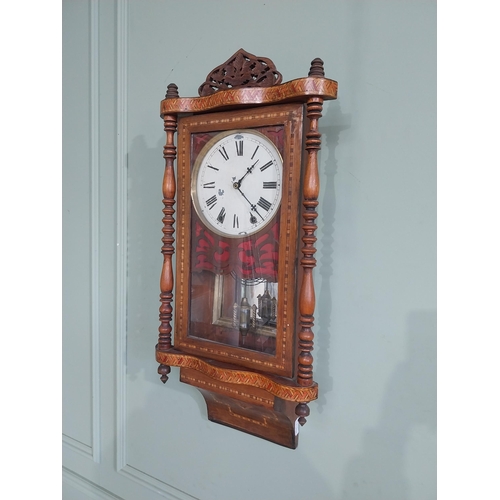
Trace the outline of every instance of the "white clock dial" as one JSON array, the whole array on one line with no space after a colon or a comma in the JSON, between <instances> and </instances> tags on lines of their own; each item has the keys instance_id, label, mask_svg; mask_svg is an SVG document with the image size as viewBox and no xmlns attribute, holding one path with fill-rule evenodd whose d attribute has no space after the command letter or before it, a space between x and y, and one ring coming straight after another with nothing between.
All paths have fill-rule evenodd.
<instances>
[{"instance_id":1,"label":"white clock dial","mask_svg":"<svg viewBox=\"0 0 500 500\"><path fill-rule=\"evenodd\" d=\"M204 146L194 165L192 184L192 197L195 208L200 217L209 228L220 235L235 238L253 234L259 231L273 219L279 208L282 194L282 159L275 145L266 137L258 132L250 130L235 130L218 134Z\"/></svg>"}]
</instances>

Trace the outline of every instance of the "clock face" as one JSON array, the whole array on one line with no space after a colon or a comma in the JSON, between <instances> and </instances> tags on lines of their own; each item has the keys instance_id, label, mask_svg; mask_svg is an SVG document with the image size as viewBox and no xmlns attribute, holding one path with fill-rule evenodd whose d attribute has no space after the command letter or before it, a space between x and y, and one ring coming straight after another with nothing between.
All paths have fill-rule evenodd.
<instances>
[{"instance_id":1,"label":"clock face","mask_svg":"<svg viewBox=\"0 0 500 500\"><path fill-rule=\"evenodd\" d=\"M207 143L198 156L193 169L192 198L196 211L206 226L216 233L231 238L239 238L256 233L266 226L273 219L279 208L282 195L282 159L277 149L269 139L260 133L252 130L234 130L219 133Z\"/></svg>"}]
</instances>

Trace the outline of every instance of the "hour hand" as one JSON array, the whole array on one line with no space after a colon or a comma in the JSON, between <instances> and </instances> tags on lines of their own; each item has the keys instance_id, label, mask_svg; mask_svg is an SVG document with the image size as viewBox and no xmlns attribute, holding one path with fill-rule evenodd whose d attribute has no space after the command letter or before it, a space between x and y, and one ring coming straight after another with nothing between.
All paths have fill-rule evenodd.
<instances>
[{"instance_id":1,"label":"hour hand","mask_svg":"<svg viewBox=\"0 0 500 500\"><path fill-rule=\"evenodd\" d=\"M240 181L236 181L232 184L235 189L239 189L243 180L249 173L251 173L256 164L258 163L259 159L257 159L255 163L250 167L247 168L247 172L238 180Z\"/></svg>"}]
</instances>

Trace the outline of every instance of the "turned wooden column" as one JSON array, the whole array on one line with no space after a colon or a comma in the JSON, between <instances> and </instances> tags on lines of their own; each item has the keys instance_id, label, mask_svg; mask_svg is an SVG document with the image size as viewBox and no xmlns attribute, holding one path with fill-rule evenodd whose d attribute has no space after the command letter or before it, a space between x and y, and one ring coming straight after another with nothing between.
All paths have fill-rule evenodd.
<instances>
[{"instance_id":1,"label":"turned wooden column","mask_svg":"<svg viewBox=\"0 0 500 500\"><path fill-rule=\"evenodd\" d=\"M167 114L163 116L166 135L166 143L164 148L165 168L162 187L163 193L163 230L162 244L163 263L160 281L160 302L159 315L160 323L157 350L164 353L172 347L171 335L172 329L171 325L173 308L172 304L174 279L173 275L172 258L174 251L174 211L176 186L174 170L174 161L176 157L176 148L174 144L174 138L177 128L177 116L173 114ZM170 367L161 363L158 368L158 372L163 383L167 382ZM179 97L176 84L168 84L166 99Z\"/></svg>"},{"instance_id":2,"label":"turned wooden column","mask_svg":"<svg viewBox=\"0 0 500 500\"><path fill-rule=\"evenodd\" d=\"M303 187L303 204L304 208L303 215L304 221L302 227L304 233L302 239L303 243L302 252L303 256L300 262L303 269L303 276L299 295L300 329L298 336L298 345L299 349L297 382L302 386L311 386L313 382L313 357L311 353L314 343L314 334L312 330L314 323L315 295L313 277L313 268L317 265L314 255L316 251L315 245L316 239L315 232L317 228L315 221L318 215L316 208L318 204L319 189L318 152L321 146L321 135L318 130L318 121L321 116L323 100L321 97L311 97L306 104L306 109L310 124L306 137L305 148L308 154ZM310 411L307 403L299 403L295 411L301 425L305 424ZM315 59L312 63L309 76L320 77L324 76L322 59Z\"/></svg>"}]
</instances>

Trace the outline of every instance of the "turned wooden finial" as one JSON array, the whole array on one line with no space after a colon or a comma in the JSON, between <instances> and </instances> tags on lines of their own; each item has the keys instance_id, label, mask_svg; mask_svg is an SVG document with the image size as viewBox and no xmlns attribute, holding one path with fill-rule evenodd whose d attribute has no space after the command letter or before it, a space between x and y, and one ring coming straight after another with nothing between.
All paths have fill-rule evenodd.
<instances>
[{"instance_id":1,"label":"turned wooden finial","mask_svg":"<svg viewBox=\"0 0 500 500\"><path fill-rule=\"evenodd\" d=\"M309 72L308 75L310 77L323 77L325 76L323 62L320 58L315 58L311 63L311 67Z\"/></svg>"},{"instance_id":2,"label":"turned wooden finial","mask_svg":"<svg viewBox=\"0 0 500 500\"><path fill-rule=\"evenodd\" d=\"M300 403L296 406L295 413L299 418L298 419L300 425L303 426L306 422L307 421L305 417L309 416L310 412L310 410L307 404L303 403Z\"/></svg>"},{"instance_id":3,"label":"turned wooden finial","mask_svg":"<svg viewBox=\"0 0 500 500\"><path fill-rule=\"evenodd\" d=\"M165 98L169 99L170 98L177 98L179 97L178 88L174 83L170 83L167 88L167 92L165 96Z\"/></svg>"}]
</instances>

